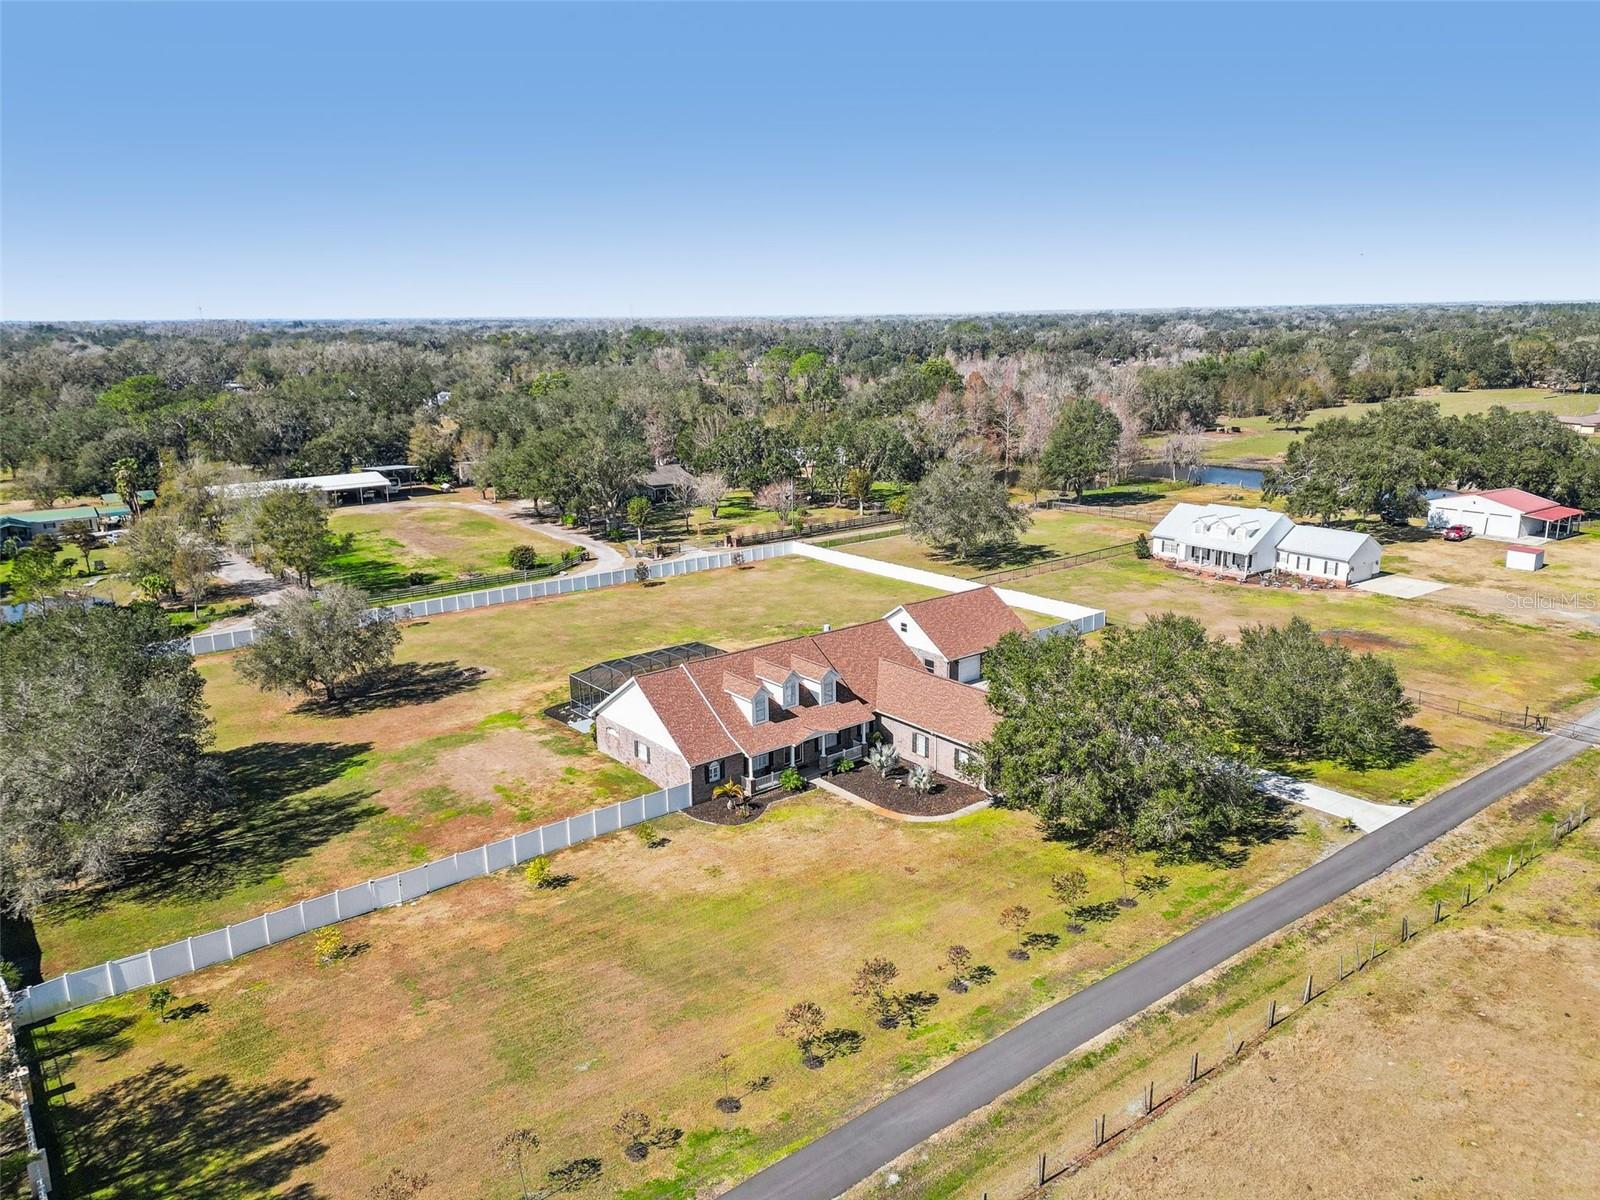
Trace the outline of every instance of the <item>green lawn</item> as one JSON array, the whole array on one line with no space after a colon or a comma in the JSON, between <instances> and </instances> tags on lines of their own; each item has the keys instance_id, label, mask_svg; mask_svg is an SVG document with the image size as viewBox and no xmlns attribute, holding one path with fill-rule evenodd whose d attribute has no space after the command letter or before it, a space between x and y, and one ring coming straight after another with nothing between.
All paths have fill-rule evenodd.
<instances>
[{"instance_id":1,"label":"green lawn","mask_svg":"<svg viewBox=\"0 0 1600 1200\"><path fill-rule=\"evenodd\" d=\"M194 837L178 857L136 864L124 887L46 910L36 921L47 975L209 929L261 911L648 790L649 782L594 750L589 740L539 714L564 697L569 672L622 653L699 640L729 648L880 616L901 601L931 594L926 590L801 559L779 559L740 571L705 572L647 588L626 587L440 617L407 626L399 658L414 671L362 711L331 715L259 692L238 680L228 655L199 659L218 740L240 801Z\"/></svg>"},{"instance_id":2,"label":"green lawn","mask_svg":"<svg viewBox=\"0 0 1600 1200\"><path fill-rule=\"evenodd\" d=\"M1352 404L1339 407L1311 411L1294 430L1279 429L1265 416L1220 419L1226 427L1240 426L1242 434L1207 435L1204 456L1205 462L1258 466L1280 461L1292 441L1303 435L1305 430L1333 416L1359 417L1362 412L1378 406ZM1543 410L1562 415L1589 413L1600 409L1600 397L1593 394L1554 393L1539 389L1479 389L1454 393L1430 392L1425 397L1437 402L1444 415L1464 415L1484 412L1498 404L1513 410ZM1152 454L1158 455L1164 435L1152 435L1148 440Z\"/></svg>"},{"instance_id":3,"label":"green lawn","mask_svg":"<svg viewBox=\"0 0 1600 1200\"><path fill-rule=\"evenodd\" d=\"M36 1044L63 1072L50 1114L66 1136L70 1193L80 1200L208 1194L246 1200L305 1186L319 1195L364 1196L392 1165L425 1167L447 1194L510 1200L517 1188L490 1149L512 1127L531 1126L542 1140L534 1174L581 1155L600 1158L604 1172L584 1195L690 1200L755 1170L897 1086L1003 1031L1039 1008L1309 863L1347 836L1313 815L1292 819L1236 866L1135 864L1163 885L1135 907L1073 935L1047 893L1051 874L1081 865L1096 903L1117 895L1116 873L1099 857L1041 838L1031 818L993 810L939 826L904 824L817 793L785 801L745 828L706 827L679 815L658 824L667 844L648 850L628 831L556 855L566 887L535 891L514 871L475 881L340 927L361 953L323 968L304 937L177 983L175 1008L193 1014L161 1025L145 1008L142 993L63 1016L38 1033ZM868 955L885 955L900 968L898 989L930 995L919 1024L881 1031L847 993L854 968ZM821 1004L842 1054L811 1072L774 1028L785 1007L805 998ZM685 1132L680 1145L628 1164L609 1127L630 1106ZM1017 963L997 914L1012 903L1032 909L1031 930L1060 940ZM948 992L943 950L959 941L994 978L963 996ZM729 1088L745 1096L738 1116L718 1113L723 1053Z\"/></svg>"},{"instance_id":4,"label":"green lawn","mask_svg":"<svg viewBox=\"0 0 1600 1200\"><path fill-rule=\"evenodd\" d=\"M509 514L494 516L467 506L470 501L451 497L421 497L384 504L340 507L329 512L329 525L334 534L351 538L350 547L330 563L329 575L372 592L450 580L476 574L491 574L511 570L506 554L516 545L532 545L543 558L555 558L571 547L539 533Z\"/></svg>"}]
</instances>

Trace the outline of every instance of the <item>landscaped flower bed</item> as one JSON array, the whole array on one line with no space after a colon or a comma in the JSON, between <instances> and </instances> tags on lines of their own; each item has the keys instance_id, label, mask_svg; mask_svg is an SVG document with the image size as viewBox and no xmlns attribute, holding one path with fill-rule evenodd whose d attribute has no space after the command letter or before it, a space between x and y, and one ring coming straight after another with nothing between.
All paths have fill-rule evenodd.
<instances>
[{"instance_id":1,"label":"landscaped flower bed","mask_svg":"<svg viewBox=\"0 0 1600 1200\"><path fill-rule=\"evenodd\" d=\"M888 810L906 815L937 816L947 815L988 798L981 790L968 784L934 772L932 790L926 793L919 792L908 785L908 770L903 766L893 769L886 778L870 766L861 766L850 772L828 776L830 783L858 797Z\"/></svg>"}]
</instances>

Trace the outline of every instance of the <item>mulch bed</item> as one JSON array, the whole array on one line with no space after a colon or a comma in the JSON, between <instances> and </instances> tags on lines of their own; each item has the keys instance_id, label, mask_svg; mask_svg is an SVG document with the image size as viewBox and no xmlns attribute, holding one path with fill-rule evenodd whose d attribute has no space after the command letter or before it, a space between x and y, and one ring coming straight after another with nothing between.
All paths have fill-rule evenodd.
<instances>
[{"instance_id":1,"label":"mulch bed","mask_svg":"<svg viewBox=\"0 0 1600 1200\"><path fill-rule=\"evenodd\" d=\"M729 810L726 799L714 798L699 802L682 811L688 816L705 823L727 826L738 826L752 822L761 816L770 801L758 798L751 800L745 812L736 808Z\"/></svg>"},{"instance_id":2,"label":"mulch bed","mask_svg":"<svg viewBox=\"0 0 1600 1200\"><path fill-rule=\"evenodd\" d=\"M969 784L935 773L933 791L923 794L912 789L906 784L907 772L904 768L897 769L886 779L870 766L862 766L849 773L828 775L829 783L882 808L905 815L922 816L941 816L948 815L987 798L983 792Z\"/></svg>"}]
</instances>

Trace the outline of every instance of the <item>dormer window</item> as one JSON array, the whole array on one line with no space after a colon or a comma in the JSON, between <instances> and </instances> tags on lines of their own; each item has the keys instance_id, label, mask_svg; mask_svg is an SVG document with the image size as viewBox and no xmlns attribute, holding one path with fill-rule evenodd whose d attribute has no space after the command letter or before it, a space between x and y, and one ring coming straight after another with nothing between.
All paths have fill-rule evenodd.
<instances>
[{"instance_id":1,"label":"dormer window","mask_svg":"<svg viewBox=\"0 0 1600 1200\"><path fill-rule=\"evenodd\" d=\"M823 680L822 685L821 703L830 704L835 702L837 697L837 682L831 675Z\"/></svg>"},{"instance_id":2,"label":"dormer window","mask_svg":"<svg viewBox=\"0 0 1600 1200\"><path fill-rule=\"evenodd\" d=\"M798 703L798 684L791 680L783 686L783 706L787 708L794 708Z\"/></svg>"}]
</instances>

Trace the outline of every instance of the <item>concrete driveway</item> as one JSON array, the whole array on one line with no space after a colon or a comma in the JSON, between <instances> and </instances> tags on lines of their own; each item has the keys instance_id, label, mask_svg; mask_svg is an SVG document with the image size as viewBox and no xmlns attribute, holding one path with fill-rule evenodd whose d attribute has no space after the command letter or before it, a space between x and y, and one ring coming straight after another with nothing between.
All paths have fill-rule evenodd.
<instances>
[{"instance_id":1,"label":"concrete driveway","mask_svg":"<svg viewBox=\"0 0 1600 1200\"><path fill-rule=\"evenodd\" d=\"M1408 807L1379 804L1316 784L1295 780L1288 776L1264 771L1260 789L1286 802L1351 821L1363 832L1371 832L1402 816L1408 811Z\"/></svg>"},{"instance_id":2,"label":"concrete driveway","mask_svg":"<svg viewBox=\"0 0 1600 1200\"><path fill-rule=\"evenodd\" d=\"M1382 574L1374 578L1350 585L1353 589L1405 599L1418 598L1446 588L1448 584L1432 580L1393 574Z\"/></svg>"}]
</instances>

